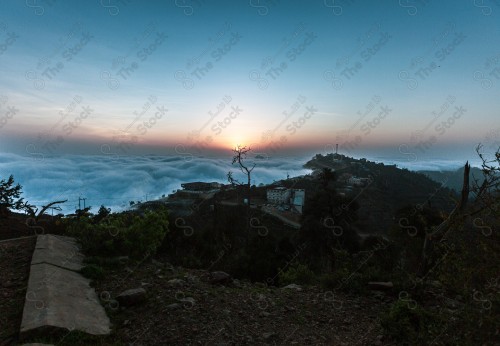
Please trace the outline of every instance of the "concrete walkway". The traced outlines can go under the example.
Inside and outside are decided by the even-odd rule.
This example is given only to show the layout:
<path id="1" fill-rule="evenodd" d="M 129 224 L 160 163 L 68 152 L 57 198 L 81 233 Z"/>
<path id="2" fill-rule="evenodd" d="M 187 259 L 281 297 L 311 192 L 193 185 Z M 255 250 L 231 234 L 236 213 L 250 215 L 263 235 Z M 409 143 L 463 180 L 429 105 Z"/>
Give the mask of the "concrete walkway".
<path id="1" fill-rule="evenodd" d="M 110 333 L 110 322 L 93 288 L 89 286 L 90 281 L 76 272 L 82 268 L 83 258 L 73 238 L 50 235 L 39 235 L 32 259 L 20 333 L 22 340 L 31 337 L 43 337 L 46 333 L 59 332 L 66 332 L 76 330 L 95 335 L 106 335 Z"/>

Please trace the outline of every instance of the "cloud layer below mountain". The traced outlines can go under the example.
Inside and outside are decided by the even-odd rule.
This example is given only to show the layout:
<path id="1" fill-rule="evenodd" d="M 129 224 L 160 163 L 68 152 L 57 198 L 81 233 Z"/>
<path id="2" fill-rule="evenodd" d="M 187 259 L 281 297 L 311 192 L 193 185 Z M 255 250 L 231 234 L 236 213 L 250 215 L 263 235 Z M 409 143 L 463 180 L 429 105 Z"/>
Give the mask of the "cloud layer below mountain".
<path id="1" fill-rule="evenodd" d="M 227 174 L 230 170 L 234 172 L 236 178 L 243 178 L 236 165 L 231 167 L 231 158 L 208 158 L 173 156 L 168 157 L 156 156 L 123 156 L 119 157 L 101 156 L 75 156 L 47 157 L 43 158 L 20 156 L 12 154 L 0 154 L 0 179 L 4 179 L 13 173 L 15 180 L 23 186 L 23 196 L 31 203 L 39 206 L 51 201 L 68 199 L 68 201 L 63 207 L 63 213 L 71 213 L 78 207 L 79 197 L 86 198 L 86 206 L 92 206 L 95 213 L 101 204 L 116 210 L 126 208 L 130 201 L 143 201 L 158 198 L 180 188 L 181 183 L 193 181 L 214 181 L 227 184 Z M 311 172 L 301 167 L 306 159 L 275 158 L 271 160 L 263 159 L 258 160 L 252 176 L 252 183 L 257 185 L 261 183 L 267 184 L 277 180 L 286 178 L 287 172 L 291 177 Z"/>
<path id="2" fill-rule="evenodd" d="M 13 173 L 15 180 L 23 186 L 23 197 L 33 204 L 40 206 L 55 200 L 69 200 L 63 207 L 63 213 L 71 213 L 78 207 L 79 197 L 86 198 L 85 204 L 92 207 L 95 213 L 101 204 L 118 211 L 126 208 L 130 201 L 143 201 L 155 199 L 181 188 L 181 183 L 195 181 L 214 181 L 227 184 L 227 171 L 233 171 L 236 177 L 243 181 L 243 177 L 236 165 L 231 166 L 231 156 L 216 158 L 181 156 L 82 156 L 78 155 L 53 157 L 29 157 L 12 154 L 0 154 L 0 179 L 4 179 Z M 256 166 L 252 176 L 252 184 L 268 184 L 286 177 L 288 173 L 291 177 L 306 174 L 311 172 L 301 166 L 311 157 L 281 157 L 283 158 L 255 159 Z M 409 162 L 391 160 L 387 158 L 373 158 L 373 160 L 412 170 L 445 170 L 458 169 L 464 162 L 440 160 Z"/>

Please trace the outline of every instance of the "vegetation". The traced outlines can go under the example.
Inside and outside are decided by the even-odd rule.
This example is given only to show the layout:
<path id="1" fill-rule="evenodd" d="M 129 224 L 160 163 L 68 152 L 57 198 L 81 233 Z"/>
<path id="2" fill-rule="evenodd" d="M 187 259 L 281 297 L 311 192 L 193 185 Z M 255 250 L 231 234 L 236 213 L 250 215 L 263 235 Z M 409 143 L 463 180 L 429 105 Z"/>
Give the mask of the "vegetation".
<path id="1" fill-rule="evenodd" d="M 21 198 L 22 191 L 22 187 L 19 183 L 15 185 L 13 175 L 10 175 L 7 180 L 4 179 L 0 180 L 0 215 L 6 215 L 10 209 L 23 211 L 32 206 L 25 202 L 23 198 Z"/>
<path id="2" fill-rule="evenodd" d="M 95 216 L 83 215 L 73 219 L 66 220 L 67 232 L 68 234 L 77 238 L 80 242 L 85 253 L 89 255 L 111 256 L 126 255 L 135 258 L 142 258 L 146 256 L 154 255 L 161 244 L 168 230 L 168 214 L 166 208 L 161 208 L 155 211 L 146 211 L 141 214 L 129 213 L 109 214 L 102 209 L 100 213 Z"/>

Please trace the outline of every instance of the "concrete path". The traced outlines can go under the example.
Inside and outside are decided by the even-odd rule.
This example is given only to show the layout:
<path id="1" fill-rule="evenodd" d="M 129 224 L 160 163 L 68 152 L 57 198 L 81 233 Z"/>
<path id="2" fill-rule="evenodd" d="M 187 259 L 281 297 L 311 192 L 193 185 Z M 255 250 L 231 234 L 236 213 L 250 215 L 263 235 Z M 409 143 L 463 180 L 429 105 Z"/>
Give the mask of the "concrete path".
<path id="1" fill-rule="evenodd" d="M 74 239 L 67 237 L 48 235 L 39 235 L 37 241 L 31 264 L 30 273 L 20 333 L 22 339 L 35 336 L 40 337 L 47 333 L 77 330 L 95 335 L 106 335 L 110 333 L 110 322 L 93 288 L 89 286 L 90 281 L 76 272 L 82 268 L 83 255 L 81 255 Z"/>

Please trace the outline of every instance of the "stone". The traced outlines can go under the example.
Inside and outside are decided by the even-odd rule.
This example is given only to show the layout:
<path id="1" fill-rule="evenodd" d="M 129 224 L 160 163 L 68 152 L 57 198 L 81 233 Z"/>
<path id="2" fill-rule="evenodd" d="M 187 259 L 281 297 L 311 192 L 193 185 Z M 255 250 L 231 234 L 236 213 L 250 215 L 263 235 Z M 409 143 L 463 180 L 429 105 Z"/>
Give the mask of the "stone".
<path id="1" fill-rule="evenodd" d="M 392 282 L 368 282 L 368 287 L 372 290 L 386 291 L 391 289 L 394 287 Z"/>
<path id="2" fill-rule="evenodd" d="M 152 259 L 152 263 L 156 266 L 163 266 L 164 264 L 154 259 Z"/>
<path id="3" fill-rule="evenodd" d="M 209 282 L 212 284 L 227 284 L 232 282 L 232 278 L 231 277 L 228 273 L 221 271 L 210 272 Z"/>
<path id="4" fill-rule="evenodd" d="M 271 315 L 270 313 L 266 311 L 262 311 L 259 315 L 261 317 L 267 317 Z"/>
<path id="5" fill-rule="evenodd" d="M 180 279 L 170 279 L 172 280 L 168 280 L 167 283 L 170 286 L 179 287 L 182 286 L 183 286 L 187 283 L 184 280 Z"/>
<path id="6" fill-rule="evenodd" d="M 167 282 L 167 283 L 169 286 L 180 287 L 185 285 L 185 281 L 180 279 L 172 279 L 168 281 Z"/>
<path id="7" fill-rule="evenodd" d="M 296 284 L 290 284 L 288 285 L 283 287 L 283 289 L 293 289 L 297 291 L 302 291 L 302 287 Z"/>
<path id="8" fill-rule="evenodd" d="M 188 274 L 186 275 L 185 276 L 185 280 L 190 283 L 195 284 L 193 283 L 197 283 L 199 282 L 199 278 L 198 277 L 193 275 Z"/>
<path id="9" fill-rule="evenodd" d="M 263 333 L 262 336 L 265 340 L 269 340 L 277 336 L 278 335 L 274 332 L 266 332 L 268 333 Z"/>
<path id="10" fill-rule="evenodd" d="M 448 298 L 445 298 L 444 305 L 450 309 L 455 310 L 463 306 L 464 304 L 459 302 L 456 300 Z"/>
<path id="11" fill-rule="evenodd" d="M 130 289 L 123 292 L 119 294 L 116 298 L 120 305 L 125 307 L 139 304 L 143 302 L 147 299 L 147 294 L 145 289 L 143 288 L 137 288 L 135 289 Z"/>
<path id="12" fill-rule="evenodd" d="M 196 303 L 195 299 L 191 297 L 185 297 L 187 298 L 178 299 L 180 302 L 187 303 L 192 306 Z"/>
<path id="13" fill-rule="evenodd" d="M 172 310 L 170 311 L 180 309 L 182 306 L 180 304 L 176 303 L 171 303 L 173 304 L 170 304 L 166 306 L 166 310 Z"/>

